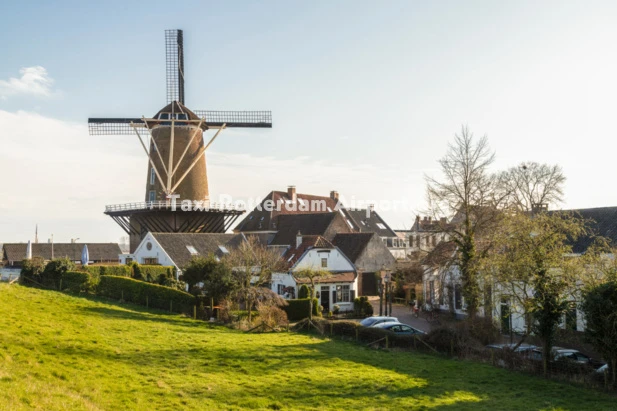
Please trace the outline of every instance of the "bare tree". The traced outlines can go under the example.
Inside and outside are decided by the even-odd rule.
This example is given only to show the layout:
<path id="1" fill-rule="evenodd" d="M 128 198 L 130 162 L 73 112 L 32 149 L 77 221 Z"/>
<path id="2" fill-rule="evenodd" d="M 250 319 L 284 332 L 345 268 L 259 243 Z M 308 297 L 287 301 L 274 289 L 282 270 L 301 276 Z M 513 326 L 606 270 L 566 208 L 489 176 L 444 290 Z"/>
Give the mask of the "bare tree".
<path id="1" fill-rule="evenodd" d="M 480 302 L 479 273 L 479 262 L 487 252 L 491 228 L 497 224 L 501 214 L 499 211 L 508 195 L 500 184 L 500 177 L 489 172 L 489 168 L 494 160 L 494 153 L 490 150 L 486 135 L 477 140 L 465 125 L 460 133 L 455 135 L 454 143 L 449 144 L 446 156 L 439 161 L 443 175 L 442 180 L 427 176 L 427 197 L 429 205 L 429 212 L 436 216 L 448 215 L 453 217 L 446 229 L 450 241 L 456 244 L 455 263 L 461 272 L 462 292 L 466 302 L 469 316 L 473 318 L 477 313 Z"/>
<path id="2" fill-rule="evenodd" d="M 527 212 L 535 211 L 536 207 L 541 206 L 555 205 L 563 202 L 563 187 L 566 180 L 561 167 L 557 165 L 542 164 L 534 162 L 524 162 L 519 165 L 511 168 L 501 174 L 500 177 L 504 189 L 508 192 L 511 205 L 520 211 Z"/>
<path id="3" fill-rule="evenodd" d="M 262 245 L 256 236 L 248 236 L 239 246 L 231 250 L 225 257 L 223 261 L 231 267 L 232 271 L 232 276 L 236 291 L 238 302 L 244 302 L 248 311 L 248 317 L 249 323 L 252 319 L 252 308 L 257 301 L 273 294 L 264 292 L 264 287 L 271 283 L 272 273 L 283 267 L 283 263 L 279 254 L 274 250 Z"/>

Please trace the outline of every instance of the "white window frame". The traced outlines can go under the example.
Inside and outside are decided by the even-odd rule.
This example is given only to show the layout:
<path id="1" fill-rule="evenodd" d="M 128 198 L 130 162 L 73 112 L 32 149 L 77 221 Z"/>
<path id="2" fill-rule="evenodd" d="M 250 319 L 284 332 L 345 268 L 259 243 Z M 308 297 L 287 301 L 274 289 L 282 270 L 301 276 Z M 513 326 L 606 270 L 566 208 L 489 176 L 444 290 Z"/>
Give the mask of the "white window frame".
<path id="1" fill-rule="evenodd" d="M 156 192 L 154 190 L 150 190 L 149 193 L 149 200 L 150 202 L 154 202 L 156 198 Z"/>
<path id="2" fill-rule="evenodd" d="M 156 177 L 156 175 L 154 167 L 151 167 L 150 180 L 150 185 L 155 185 Z"/>

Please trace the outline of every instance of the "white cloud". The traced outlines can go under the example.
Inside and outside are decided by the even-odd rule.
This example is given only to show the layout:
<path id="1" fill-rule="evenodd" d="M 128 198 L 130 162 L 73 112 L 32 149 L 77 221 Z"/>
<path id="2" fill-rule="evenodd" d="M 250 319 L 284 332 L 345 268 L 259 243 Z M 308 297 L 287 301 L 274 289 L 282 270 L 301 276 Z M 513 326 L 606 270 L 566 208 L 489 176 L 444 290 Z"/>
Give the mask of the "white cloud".
<path id="1" fill-rule="evenodd" d="M 0 80 L 0 97 L 5 98 L 9 96 L 21 94 L 26 94 L 38 96 L 50 96 L 52 92 L 51 88 L 54 81 L 48 74 L 46 69 L 41 66 L 33 66 L 20 69 L 21 78 L 10 78 L 7 80 Z"/>

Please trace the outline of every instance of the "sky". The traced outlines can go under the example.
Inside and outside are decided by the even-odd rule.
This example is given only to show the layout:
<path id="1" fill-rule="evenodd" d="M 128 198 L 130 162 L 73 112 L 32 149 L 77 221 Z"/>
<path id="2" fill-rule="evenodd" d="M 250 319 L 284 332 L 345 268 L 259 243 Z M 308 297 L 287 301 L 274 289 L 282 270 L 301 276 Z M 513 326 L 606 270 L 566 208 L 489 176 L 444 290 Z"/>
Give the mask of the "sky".
<path id="1" fill-rule="evenodd" d="M 613 1 L 496 2 L 488 1 L 338 1 L 131 2 L 31 1 L 6 3 L 0 15 L 0 176 L 0 243 L 32 240 L 37 223 L 41 242 L 54 235 L 55 241 L 117 241 L 125 233 L 103 212 L 105 205 L 143 200 L 148 161 L 134 136 L 88 136 L 87 117 L 149 117 L 165 105 L 164 29 L 184 29 L 186 105 L 193 110 L 272 110 L 274 128 L 224 130 L 206 155 L 211 196 L 229 195 L 236 199 L 255 199 L 294 184 L 301 193 L 326 195 L 337 189 L 346 202 L 373 203 L 392 228 L 409 228 L 416 214 L 425 212 L 425 176 L 439 176 L 438 162 L 463 124 L 479 136 L 486 135 L 496 155 L 495 172 L 528 161 L 561 165 L 567 178 L 563 209 L 617 206 L 617 191 L 611 189 L 615 172 L 617 96 L 617 3 Z M 398 202 L 396 209 L 386 206 Z"/>

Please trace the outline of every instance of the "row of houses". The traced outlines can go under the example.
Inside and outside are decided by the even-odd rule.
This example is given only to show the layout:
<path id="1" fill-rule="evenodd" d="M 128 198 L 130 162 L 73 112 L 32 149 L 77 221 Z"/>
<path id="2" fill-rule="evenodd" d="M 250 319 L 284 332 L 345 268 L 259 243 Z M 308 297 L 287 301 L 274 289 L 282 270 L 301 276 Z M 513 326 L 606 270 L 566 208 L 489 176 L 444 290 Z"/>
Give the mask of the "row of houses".
<path id="1" fill-rule="evenodd" d="M 443 241 L 448 239 L 444 237 L 437 242 L 435 247 L 422 258 L 421 263 L 424 270 L 422 285 L 419 289 L 419 295 L 422 302 L 435 309 L 452 312 L 459 316 L 467 316 L 466 303 L 462 291 L 462 286 L 459 268 L 455 265 L 443 265 L 443 261 L 450 260 L 457 248 L 451 242 Z M 489 316 L 499 322 L 503 333 L 515 332 L 522 333 L 527 329 L 529 323 L 519 302 L 523 299 L 518 295 L 514 298 L 511 290 L 500 289 L 499 284 L 485 284 L 484 291 L 484 298 L 479 311 L 480 316 Z M 609 239 L 612 244 L 617 244 L 617 207 L 604 207 L 599 208 L 568 210 L 564 211 L 579 215 L 582 219 L 587 220 L 590 234 L 581 237 L 571 244 L 573 256 L 579 256 L 585 253 L 596 237 L 603 237 Z M 571 307 L 562 320 L 561 327 L 576 331 L 584 331 L 585 324 L 583 315 L 579 307 L 580 302 L 576 292 L 571 297 Z M 530 295 L 534 292 L 529 289 L 525 291 Z M 611 254 L 607 258 L 615 258 Z"/>

